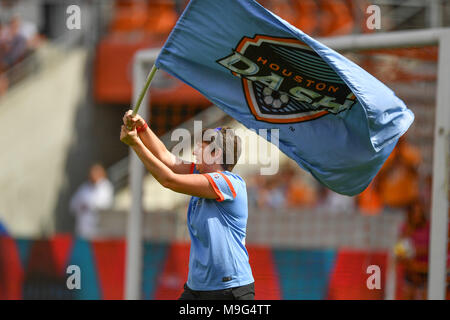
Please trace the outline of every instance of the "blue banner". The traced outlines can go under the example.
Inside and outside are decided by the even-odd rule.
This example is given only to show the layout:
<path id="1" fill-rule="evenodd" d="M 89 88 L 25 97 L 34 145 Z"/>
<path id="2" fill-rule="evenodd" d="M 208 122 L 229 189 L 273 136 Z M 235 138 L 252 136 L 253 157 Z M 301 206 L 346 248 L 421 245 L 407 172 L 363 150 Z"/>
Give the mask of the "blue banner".
<path id="1" fill-rule="evenodd" d="M 279 129 L 279 148 L 323 184 L 335 192 L 347 195 L 355 195 L 363 191 L 374 177 L 395 146 L 400 136 L 404 134 L 414 120 L 414 115 L 390 89 L 363 69 L 343 56 L 312 38 L 252 0 L 191 0 L 166 42 L 156 62 L 156 66 L 168 72 L 196 89 L 229 115 L 251 129 Z"/>

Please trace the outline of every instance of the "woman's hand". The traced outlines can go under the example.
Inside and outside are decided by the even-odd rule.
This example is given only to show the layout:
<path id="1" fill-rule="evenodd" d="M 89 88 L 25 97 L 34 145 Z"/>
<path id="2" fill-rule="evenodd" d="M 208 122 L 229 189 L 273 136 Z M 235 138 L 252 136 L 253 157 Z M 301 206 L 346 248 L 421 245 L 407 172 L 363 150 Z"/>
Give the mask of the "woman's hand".
<path id="1" fill-rule="evenodd" d="M 138 114 L 133 116 L 133 112 L 132 110 L 128 110 L 125 114 L 123 118 L 123 122 L 126 127 L 127 125 L 127 128 L 131 128 L 133 129 L 137 127 L 141 127 L 145 125 L 145 120 L 139 115 Z"/>
<path id="2" fill-rule="evenodd" d="M 139 138 L 137 134 L 136 128 L 134 126 L 132 130 L 128 130 L 126 126 L 127 125 L 122 125 L 121 128 L 120 139 L 121 141 L 129 146 L 133 146 L 137 144 L 139 140 Z"/>

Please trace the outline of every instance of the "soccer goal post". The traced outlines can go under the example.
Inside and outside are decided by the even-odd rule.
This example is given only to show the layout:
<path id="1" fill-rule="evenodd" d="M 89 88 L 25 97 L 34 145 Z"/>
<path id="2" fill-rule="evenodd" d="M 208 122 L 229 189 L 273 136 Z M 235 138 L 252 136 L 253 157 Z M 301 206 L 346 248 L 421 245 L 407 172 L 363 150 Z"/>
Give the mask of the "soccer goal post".
<path id="1" fill-rule="evenodd" d="M 437 81 L 437 86 L 434 122 L 432 168 L 431 225 L 431 232 L 429 250 L 428 299 L 444 299 L 446 288 L 447 235 L 448 229 L 448 198 L 450 111 L 448 105 L 450 98 L 450 36 L 450 28 L 433 29 L 380 33 L 365 35 L 356 35 L 318 39 L 324 44 L 338 51 L 351 51 L 389 49 L 434 46 L 438 46 Z M 142 255 L 142 186 L 145 170 L 143 165 L 135 154 L 130 152 L 129 181 L 131 196 L 131 204 L 127 227 L 127 240 L 125 294 L 125 299 L 139 299 L 141 291 Z M 139 51 L 135 56 L 133 67 L 133 103 L 136 102 L 149 72 L 159 53 L 159 49 Z M 149 106 L 149 98 L 145 97 L 139 112 L 144 118 L 148 118 Z M 416 119 L 421 116 L 416 114 Z"/>

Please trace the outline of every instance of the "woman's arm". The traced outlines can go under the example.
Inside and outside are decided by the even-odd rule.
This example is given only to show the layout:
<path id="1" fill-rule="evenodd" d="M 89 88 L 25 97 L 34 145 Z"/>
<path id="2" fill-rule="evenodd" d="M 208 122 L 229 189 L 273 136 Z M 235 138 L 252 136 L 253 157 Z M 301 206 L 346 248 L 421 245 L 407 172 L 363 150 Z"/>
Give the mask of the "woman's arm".
<path id="1" fill-rule="evenodd" d="M 172 170 L 173 172 L 181 174 L 187 174 L 191 173 L 191 163 L 185 162 L 178 158 L 174 155 L 166 148 L 164 144 L 148 126 L 145 130 L 139 132 L 138 135 L 141 140 L 145 146 L 152 154 Z M 125 114 L 123 118 L 124 124 L 133 127 L 141 127 L 145 125 L 145 120 L 138 115 L 132 117 L 132 110 L 128 110 Z"/>
<path id="2" fill-rule="evenodd" d="M 204 175 L 198 174 L 179 174 L 174 172 L 153 154 L 150 150 L 146 148 L 142 141 L 138 137 L 135 128 L 131 131 L 127 130 L 126 126 L 122 125 L 122 128 L 120 137 L 121 141 L 132 147 L 147 169 L 161 185 L 176 192 L 182 193 L 194 196 L 211 199 L 217 199 L 218 195 Z"/>

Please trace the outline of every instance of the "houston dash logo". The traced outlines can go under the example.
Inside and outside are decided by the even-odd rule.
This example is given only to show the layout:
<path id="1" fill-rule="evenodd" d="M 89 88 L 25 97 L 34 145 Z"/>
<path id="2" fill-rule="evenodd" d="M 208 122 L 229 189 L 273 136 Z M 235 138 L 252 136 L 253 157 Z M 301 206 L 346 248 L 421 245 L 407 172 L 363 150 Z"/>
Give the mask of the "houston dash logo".
<path id="1" fill-rule="evenodd" d="M 289 123 L 300 122 L 315 119 L 328 114 L 337 114 L 352 107 L 356 102 L 356 98 L 349 88 L 331 67 L 313 50 L 309 46 L 297 39 L 285 38 L 279 38 L 257 35 L 253 38 L 244 37 L 237 46 L 233 53 L 216 61 L 221 65 L 231 71 L 233 75 L 241 78 L 244 92 L 250 110 L 257 120 L 273 123 Z"/>

